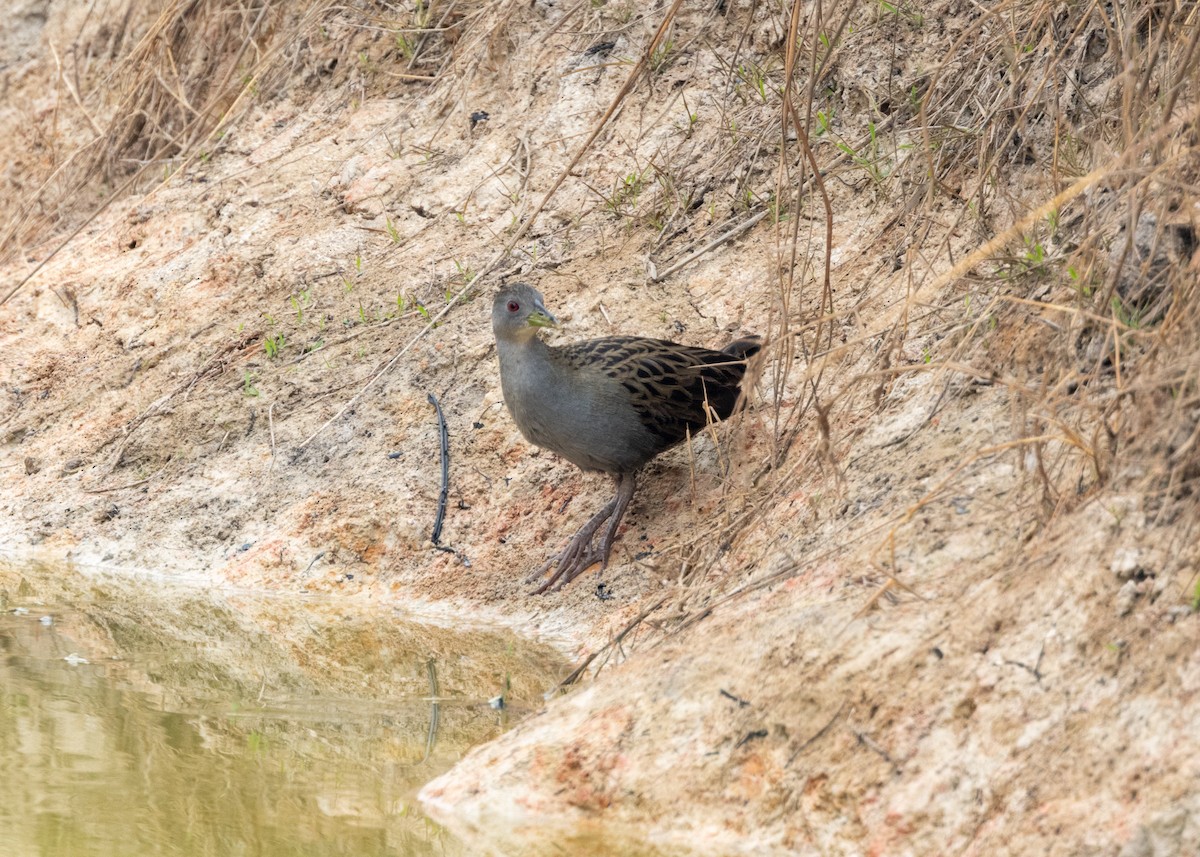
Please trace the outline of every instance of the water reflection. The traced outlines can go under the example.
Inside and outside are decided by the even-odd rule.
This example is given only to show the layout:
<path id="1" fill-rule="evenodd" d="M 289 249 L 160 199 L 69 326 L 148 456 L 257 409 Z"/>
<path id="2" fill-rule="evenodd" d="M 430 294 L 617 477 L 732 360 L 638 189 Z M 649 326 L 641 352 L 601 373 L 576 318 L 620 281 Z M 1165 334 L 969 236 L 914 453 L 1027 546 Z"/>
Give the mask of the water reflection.
<path id="1" fill-rule="evenodd" d="M 345 603 L 232 595 L 215 598 L 197 591 L 163 592 L 157 583 L 87 577 L 69 571 L 0 566 L 0 850 L 7 857 L 130 857 L 167 854 L 194 857 L 462 854 L 464 850 L 418 811 L 414 796 L 421 785 L 449 767 L 470 747 L 507 729 L 506 718 L 536 705 L 563 670 L 555 653 L 496 631 L 457 631 L 425 626 Z M 493 711 L 486 700 L 503 693 L 508 701 L 505 711 Z"/>

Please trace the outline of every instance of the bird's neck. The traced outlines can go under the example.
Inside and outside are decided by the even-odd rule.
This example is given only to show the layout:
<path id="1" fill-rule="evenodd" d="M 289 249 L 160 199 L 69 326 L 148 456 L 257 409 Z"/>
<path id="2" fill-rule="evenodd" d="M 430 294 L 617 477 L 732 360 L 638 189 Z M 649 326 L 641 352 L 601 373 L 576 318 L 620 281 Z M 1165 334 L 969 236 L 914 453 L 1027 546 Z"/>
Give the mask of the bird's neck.
<path id="1" fill-rule="evenodd" d="M 501 366 L 502 374 L 508 366 L 515 367 L 518 363 L 524 367 L 544 366 L 550 362 L 550 347 L 543 342 L 537 335 L 521 339 L 497 339 L 497 351 Z"/>
<path id="2" fill-rule="evenodd" d="M 548 389 L 553 389 L 557 374 L 551 353 L 552 349 L 535 335 L 524 339 L 497 340 L 497 348 L 502 386 L 506 401 L 522 400 L 531 406 L 542 398 Z"/>

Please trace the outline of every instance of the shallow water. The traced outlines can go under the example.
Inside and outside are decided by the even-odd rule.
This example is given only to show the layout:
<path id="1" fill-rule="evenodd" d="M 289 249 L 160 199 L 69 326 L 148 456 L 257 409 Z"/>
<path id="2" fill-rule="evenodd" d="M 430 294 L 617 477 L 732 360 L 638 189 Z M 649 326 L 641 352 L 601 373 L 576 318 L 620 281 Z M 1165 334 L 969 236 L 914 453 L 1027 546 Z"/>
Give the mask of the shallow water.
<path id="1" fill-rule="evenodd" d="M 338 599 L 303 599 L 163 586 L 161 581 L 98 577 L 66 569 L 0 564 L 0 853 L 7 857 L 138 857 L 145 854 L 190 857 L 465 854 L 463 847 L 420 813 L 414 797 L 421 786 L 456 762 L 469 748 L 509 728 L 565 671 L 557 654 L 502 631 L 438 628 Z M 504 694 L 505 709 L 492 709 L 488 699 Z"/>

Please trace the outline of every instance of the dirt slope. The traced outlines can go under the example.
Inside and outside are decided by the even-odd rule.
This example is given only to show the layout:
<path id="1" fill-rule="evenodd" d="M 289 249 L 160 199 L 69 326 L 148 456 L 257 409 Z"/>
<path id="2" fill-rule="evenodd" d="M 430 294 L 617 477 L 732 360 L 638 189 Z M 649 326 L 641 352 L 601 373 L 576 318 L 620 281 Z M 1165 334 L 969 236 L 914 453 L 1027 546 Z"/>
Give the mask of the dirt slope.
<path id="1" fill-rule="evenodd" d="M 1195 9 L 1138 2 L 1121 9 L 940 3 L 925 9 L 848 3 L 822 10 L 761 4 L 517 3 L 248 7 L 213 0 L 88 11 L 67 3 L 10 3 L 0 73 L 4 197 L 13 201 L 0 234 L 0 404 L 0 550 L 118 567 L 171 569 L 253 586 L 353 594 L 508 622 L 591 660 L 584 683 L 426 788 L 426 805 L 446 825 L 503 853 L 1106 854 L 1138 857 L 1200 850 L 1199 757 L 1191 711 L 1200 683 L 1196 595 L 1197 347 Z M 490 293 L 505 278 L 537 284 L 572 340 L 619 331 L 714 346 L 751 331 L 770 340 L 749 412 L 649 466 L 609 569 L 546 597 L 531 597 L 522 579 L 608 496 L 609 485 L 525 444 L 503 409 L 489 323 Z M 441 551 L 429 542 L 440 488 L 433 394 L 444 408 L 450 439 L 450 498 Z"/>

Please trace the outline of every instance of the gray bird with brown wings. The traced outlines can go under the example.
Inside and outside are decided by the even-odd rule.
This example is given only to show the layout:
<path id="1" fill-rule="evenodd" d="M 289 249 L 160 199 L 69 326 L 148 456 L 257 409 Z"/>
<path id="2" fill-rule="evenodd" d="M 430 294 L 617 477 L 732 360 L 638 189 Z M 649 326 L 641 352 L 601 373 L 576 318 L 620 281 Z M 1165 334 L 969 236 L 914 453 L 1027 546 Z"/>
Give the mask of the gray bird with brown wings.
<path id="1" fill-rule="evenodd" d="M 495 296 L 492 314 L 504 400 L 517 426 L 527 441 L 558 454 L 585 470 L 609 473 L 616 481 L 616 495 L 579 530 L 562 552 L 551 557 L 529 580 L 539 579 L 556 563 L 556 571 L 536 592 L 560 587 L 597 562 L 606 567 L 619 524 L 635 491 L 637 471 L 654 457 L 715 421 L 729 417 L 738 402 L 748 361 L 762 346 L 757 338 L 739 339 L 719 351 L 662 340 L 623 336 L 605 337 L 553 348 L 536 335 L 540 328 L 557 326 L 557 319 L 546 309 L 541 293 L 524 283 L 503 287 Z M 592 539 L 607 521 L 608 527 L 597 546 Z"/>

